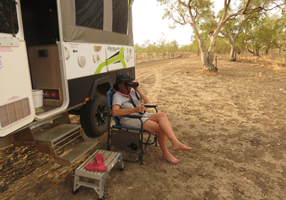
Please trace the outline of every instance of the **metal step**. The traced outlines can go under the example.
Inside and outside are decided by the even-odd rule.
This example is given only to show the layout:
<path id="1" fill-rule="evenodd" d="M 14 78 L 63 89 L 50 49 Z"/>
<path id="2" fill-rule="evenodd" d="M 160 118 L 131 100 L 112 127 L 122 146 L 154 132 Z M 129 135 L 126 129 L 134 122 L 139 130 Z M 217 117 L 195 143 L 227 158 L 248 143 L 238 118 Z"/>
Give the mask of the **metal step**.
<path id="1" fill-rule="evenodd" d="M 36 141 L 35 147 L 41 152 L 49 154 L 53 156 L 55 160 L 55 162 L 61 165 L 70 165 L 78 159 L 85 154 L 97 144 L 98 139 L 92 139 L 87 137 L 82 130 L 81 125 L 73 124 L 60 124 L 48 130 L 33 134 Z"/>
<path id="2" fill-rule="evenodd" d="M 97 143 L 93 141 L 89 142 L 83 142 L 77 146 L 77 147 L 67 154 L 64 156 L 60 158 L 62 159 L 55 158 L 55 162 L 58 164 L 66 166 L 71 164 L 77 160 L 85 154 L 94 147 Z"/>
<path id="3" fill-rule="evenodd" d="M 48 130 L 34 135 L 35 139 L 35 140 L 45 142 L 50 142 L 54 143 L 54 142 L 59 140 L 61 139 L 72 132 L 80 128 L 81 127 L 80 125 L 72 124 L 61 124 Z"/>

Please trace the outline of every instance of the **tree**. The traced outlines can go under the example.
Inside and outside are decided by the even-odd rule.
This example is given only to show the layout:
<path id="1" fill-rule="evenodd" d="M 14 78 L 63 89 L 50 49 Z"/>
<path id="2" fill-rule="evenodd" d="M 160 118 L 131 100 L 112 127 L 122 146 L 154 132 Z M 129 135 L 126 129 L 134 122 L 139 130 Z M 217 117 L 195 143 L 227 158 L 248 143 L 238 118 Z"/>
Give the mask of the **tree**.
<path id="1" fill-rule="evenodd" d="M 236 61 L 236 41 L 239 36 L 243 31 L 243 27 L 246 22 L 251 19 L 256 20 L 260 17 L 256 15 L 258 14 L 256 13 L 249 13 L 251 14 L 237 16 L 237 18 L 233 20 L 228 20 L 225 24 L 220 33 L 224 36 L 231 47 L 230 57 L 230 61 Z"/>
<path id="2" fill-rule="evenodd" d="M 159 50 L 162 54 L 162 55 L 164 59 L 167 51 L 166 47 L 167 43 L 166 39 L 164 37 L 164 33 L 161 33 L 161 35 L 158 41 L 158 46 Z"/>
<path id="3" fill-rule="evenodd" d="M 142 57 L 143 50 L 141 46 L 137 43 L 135 45 L 135 49 L 136 57 L 137 57 L 141 59 Z"/>
<path id="4" fill-rule="evenodd" d="M 264 50 L 267 55 L 270 49 L 275 47 L 277 42 L 276 42 L 278 38 L 278 34 L 277 30 L 279 26 L 274 25 L 277 20 L 276 21 L 276 17 L 274 14 L 271 18 L 267 15 L 263 16 L 265 17 L 260 17 L 259 19 L 252 23 L 251 24 L 251 29 L 248 30 L 246 34 L 246 44 L 247 50 L 251 53 L 256 56 L 260 55 L 261 50 Z"/>
<path id="5" fill-rule="evenodd" d="M 275 25 L 277 32 L 276 30 L 277 35 L 275 40 L 275 44 L 279 49 L 279 54 L 280 54 L 282 49 L 286 47 L 286 13 L 284 12 L 281 17 L 277 17 L 274 23 L 274 27 Z"/>
<path id="6" fill-rule="evenodd" d="M 168 49 L 169 55 L 174 58 L 176 52 L 178 51 L 179 47 L 178 48 L 179 45 L 177 41 L 175 40 L 174 40 L 170 43 L 168 43 L 169 48 Z"/>
<path id="7" fill-rule="evenodd" d="M 165 14 L 163 18 L 173 19 L 174 23 L 183 25 L 190 24 L 196 37 L 198 41 L 201 54 L 201 58 L 203 66 L 206 70 L 213 71 L 217 72 L 217 68 L 213 64 L 216 41 L 220 32 L 222 28 L 228 20 L 233 20 L 236 16 L 243 15 L 261 11 L 268 8 L 272 5 L 275 7 L 278 7 L 286 3 L 281 0 L 241 0 L 241 4 L 239 4 L 244 6 L 238 8 L 238 10 L 230 14 L 228 12 L 230 8 L 231 0 L 224 0 L 224 7 L 222 12 L 222 16 L 211 36 L 210 45 L 207 51 L 202 37 L 197 28 L 198 24 L 209 18 L 213 18 L 214 20 L 213 2 L 209 0 L 157 0 L 161 6 L 164 6 Z"/>
<path id="8" fill-rule="evenodd" d="M 147 55 L 149 61 L 151 57 L 152 60 L 153 56 L 153 53 L 154 49 L 152 44 L 151 44 L 149 39 L 145 41 L 144 40 L 145 52 Z"/>
<path id="9" fill-rule="evenodd" d="M 191 50 L 191 46 L 189 45 L 184 45 L 180 47 L 179 50 L 181 52 L 190 52 Z"/>

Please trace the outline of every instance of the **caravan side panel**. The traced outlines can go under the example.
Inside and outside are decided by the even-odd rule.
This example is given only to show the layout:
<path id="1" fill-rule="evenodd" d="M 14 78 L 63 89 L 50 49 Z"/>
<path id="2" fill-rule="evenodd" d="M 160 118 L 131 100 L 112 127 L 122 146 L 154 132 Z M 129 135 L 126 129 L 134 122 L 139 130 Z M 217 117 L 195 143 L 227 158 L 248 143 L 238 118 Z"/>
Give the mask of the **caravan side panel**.
<path id="1" fill-rule="evenodd" d="M 27 58 L 25 42 L 24 41 L 20 41 L 17 46 L 0 46 L 0 93 L 1 91 L 0 100 L 0 137 L 3 137 L 29 123 L 34 120 L 35 112 L 33 102 L 31 86 L 30 76 Z"/>

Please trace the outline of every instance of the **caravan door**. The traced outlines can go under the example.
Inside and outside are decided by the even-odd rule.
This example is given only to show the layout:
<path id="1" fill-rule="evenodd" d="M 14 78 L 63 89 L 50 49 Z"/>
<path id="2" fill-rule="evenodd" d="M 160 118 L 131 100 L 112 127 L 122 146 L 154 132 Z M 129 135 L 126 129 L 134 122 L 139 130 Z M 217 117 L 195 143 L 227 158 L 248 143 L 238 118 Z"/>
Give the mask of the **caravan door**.
<path id="1" fill-rule="evenodd" d="M 0 137 L 3 137 L 24 126 L 34 120 L 35 115 L 35 111 L 33 103 L 32 90 L 27 55 L 26 47 L 23 35 L 21 20 L 20 4 L 19 0 L 16 1 L 9 0 L 5 1 L 0 1 L 0 74 Z"/>

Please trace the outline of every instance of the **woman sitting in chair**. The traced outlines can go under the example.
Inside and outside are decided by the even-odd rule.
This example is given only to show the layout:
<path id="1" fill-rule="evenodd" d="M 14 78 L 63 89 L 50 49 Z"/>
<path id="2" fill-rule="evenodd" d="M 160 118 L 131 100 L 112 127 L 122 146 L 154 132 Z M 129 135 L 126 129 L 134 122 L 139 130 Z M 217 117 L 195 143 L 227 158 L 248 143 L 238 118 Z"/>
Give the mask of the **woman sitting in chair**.
<path id="1" fill-rule="evenodd" d="M 141 124 L 140 120 L 133 118 L 128 118 L 123 116 L 127 115 L 131 115 L 141 113 L 145 111 L 145 107 L 139 105 L 141 98 L 147 105 L 148 99 L 142 92 L 139 88 L 138 83 L 125 74 L 121 74 L 116 77 L 116 82 L 113 87 L 115 92 L 113 96 L 112 103 L 112 116 L 119 116 L 120 124 L 123 126 L 133 127 L 137 128 L 141 128 Z M 154 133 L 158 133 L 158 140 L 163 154 L 163 158 L 170 162 L 175 163 L 180 161 L 170 153 L 167 148 L 167 138 L 171 141 L 172 145 L 172 149 L 176 151 L 181 150 L 191 150 L 192 148 L 185 145 L 180 142 L 176 137 L 174 133 L 170 123 L 165 113 L 148 113 L 146 111 L 141 119 L 142 119 L 143 123 L 143 129 L 149 132 Z M 132 82 L 136 84 L 135 89 L 125 85 L 126 82 Z"/>

